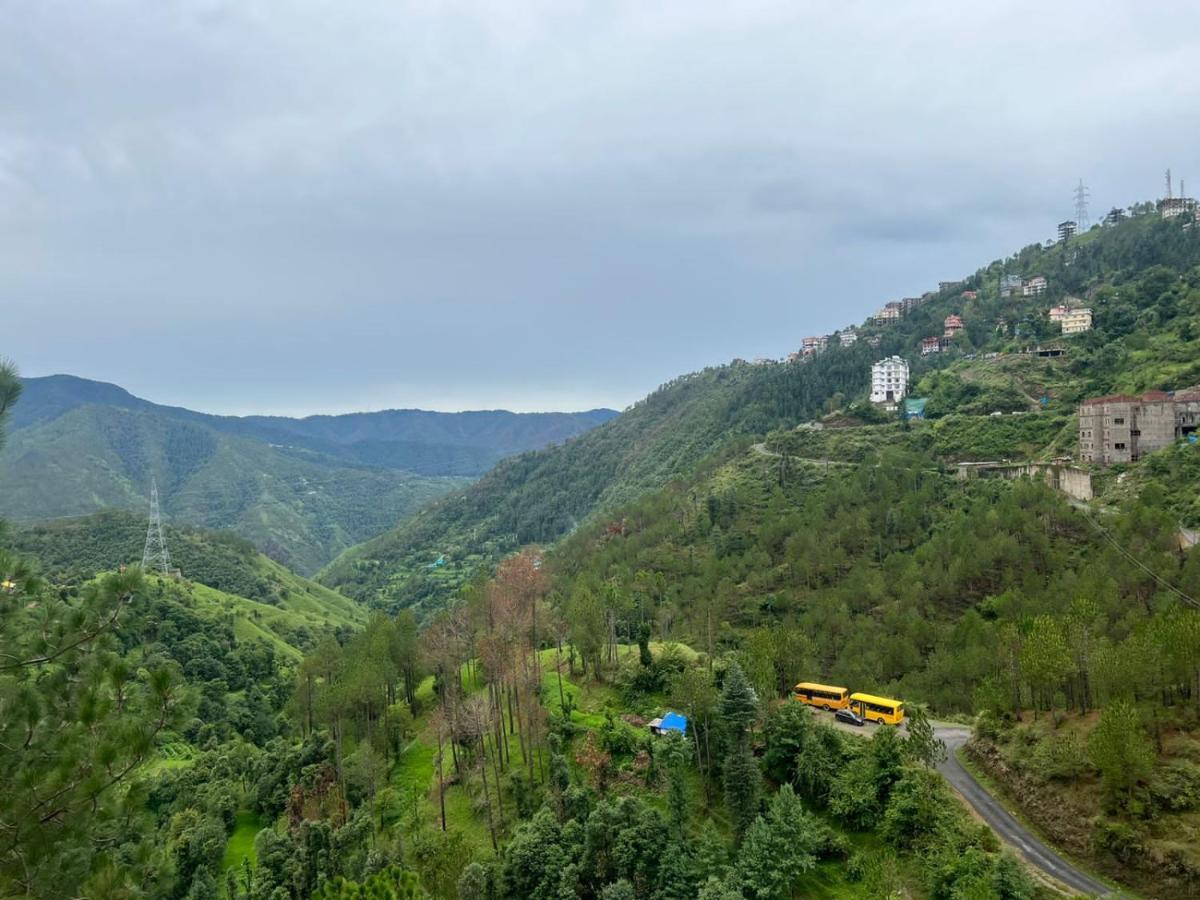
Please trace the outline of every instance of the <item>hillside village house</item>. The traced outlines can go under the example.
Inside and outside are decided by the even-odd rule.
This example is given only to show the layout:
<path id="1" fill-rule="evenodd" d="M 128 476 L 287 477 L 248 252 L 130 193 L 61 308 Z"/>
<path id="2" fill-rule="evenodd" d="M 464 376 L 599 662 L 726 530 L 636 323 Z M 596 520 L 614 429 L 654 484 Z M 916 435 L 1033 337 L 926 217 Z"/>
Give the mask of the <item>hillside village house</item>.
<path id="1" fill-rule="evenodd" d="M 1023 282 L 1022 291 L 1022 296 L 1040 296 L 1046 292 L 1048 285 L 1047 279 L 1043 276 L 1039 275 L 1031 278 Z"/>
<path id="2" fill-rule="evenodd" d="M 1001 298 L 1007 298 L 1013 295 L 1017 291 L 1022 289 L 1023 281 L 1022 276 L 1013 274 L 1006 274 L 1001 277 L 1000 288 L 999 294 Z"/>
<path id="3" fill-rule="evenodd" d="M 1200 390 L 1183 392 L 1150 392 L 1139 397 L 1128 395 L 1112 395 L 1085 400 L 1078 408 L 1080 457 L 1082 461 L 1104 465 L 1133 462 L 1195 432 L 1200 424 Z"/>
<path id="4" fill-rule="evenodd" d="M 849 328 L 839 333 L 838 337 L 840 346 L 847 347 L 856 343 L 858 336 L 856 330 L 852 328 Z"/>
<path id="5" fill-rule="evenodd" d="M 1051 322 L 1060 322 L 1070 313 L 1071 309 L 1069 305 L 1061 305 L 1050 308 L 1048 315 Z"/>
<path id="6" fill-rule="evenodd" d="M 940 352 L 941 348 L 941 339 L 935 336 L 922 338 L 921 347 L 921 355 L 926 356 L 931 354 Z"/>
<path id="7" fill-rule="evenodd" d="M 944 319 L 944 337 L 950 339 L 954 337 L 962 331 L 964 327 L 963 321 L 961 317 L 955 314 L 951 314 Z"/>
<path id="8" fill-rule="evenodd" d="M 804 356 L 811 356 L 822 351 L 826 348 L 828 340 L 828 336 L 823 335 L 819 336 L 803 337 L 801 351 Z"/>
<path id="9" fill-rule="evenodd" d="M 964 290 L 961 294 L 961 298 L 965 300 L 977 300 L 977 292 L 973 290 Z"/>
<path id="10" fill-rule="evenodd" d="M 876 362 L 872 368 L 872 388 L 870 399 L 872 403 L 884 404 L 886 408 L 894 409 L 899 401 L 906 395 L 909 370 L 907 362 L 899 356 L 892 356 Z"/>
<path id="11" fill-rule="evenodd" d="M 905 310 L 904 303 L 899 300 L 890 300 L 884 304 L 882 309 L 875 314 L 875 322 L 879 324 L 887 324 L 895 322 L 899 322 L 901 316 L 904 316 Z"/>
<path id="12" fill-rule="evenodd" d="M 1062 334 L 1066 335 L 1082 333 L 1091 330 L 1093 318 L 1092 308 L 1084 308 L 1069 310 L 1060 320 Z"/>
<path id="13" fill-rule="evenodd" d="M 1160 215 L 1164 220 L 1190 213 L 1194 216 L 1197 211 L 1197 201 L 1191 198 L 1179 197 L 1161 199 L 1157 202 Z"/>

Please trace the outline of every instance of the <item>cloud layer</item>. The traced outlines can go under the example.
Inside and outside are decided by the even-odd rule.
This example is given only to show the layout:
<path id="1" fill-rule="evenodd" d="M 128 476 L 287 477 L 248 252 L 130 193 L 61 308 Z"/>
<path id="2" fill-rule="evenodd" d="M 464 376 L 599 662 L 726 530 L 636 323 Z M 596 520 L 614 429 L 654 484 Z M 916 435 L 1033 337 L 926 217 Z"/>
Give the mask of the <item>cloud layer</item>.
<path id="1" fill-rule="evenodd" d="M 248 0 L 233 2 L 0 0 L 0 315 L 6 352 L 29 374 L 65 371 L 115 381 L 153 399 L 222 412 L 309 412 L 386 406 L 552 408 L 626 404 L 673 375 L 734 356 L 783 355 L 804 335 L 861 319 L 884 300 L 918 291 L 1046 235 L 1071 211 L 1071 187 L 1081 175 L 1091 184 L 1096 210 L 1158 195 L 1165 166 L 1199 181 L 1200 6 L 1149 3 L 655 3 Z"/>

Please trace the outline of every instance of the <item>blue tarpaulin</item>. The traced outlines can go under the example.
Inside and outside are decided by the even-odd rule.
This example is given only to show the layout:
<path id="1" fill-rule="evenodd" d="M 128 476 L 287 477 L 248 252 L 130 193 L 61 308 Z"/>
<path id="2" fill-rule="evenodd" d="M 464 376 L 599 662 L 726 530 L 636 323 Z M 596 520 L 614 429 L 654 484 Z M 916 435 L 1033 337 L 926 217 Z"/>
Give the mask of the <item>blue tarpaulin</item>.
<path id="1" fill-rule="evenodd" d="M 659 728 L 661 732 L 670 731 L 676 731 L 682 734 L 686 735 L 688 722 L 686 717 L 681 714 L 672 711 L 668 711 L 663 717 Z"/>

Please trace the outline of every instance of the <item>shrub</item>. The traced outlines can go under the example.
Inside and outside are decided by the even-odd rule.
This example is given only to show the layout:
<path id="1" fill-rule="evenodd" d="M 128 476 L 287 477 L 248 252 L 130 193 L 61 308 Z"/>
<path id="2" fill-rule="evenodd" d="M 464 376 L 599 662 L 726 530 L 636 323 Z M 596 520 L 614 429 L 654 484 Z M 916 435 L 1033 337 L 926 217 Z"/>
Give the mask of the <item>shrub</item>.
<path id="1" fill-rule="evenodd" d="M 1035 747 L 1032 754 L 1032 763 L 1037 772 L 1046 778 L 1053 779 L 1074 781 L 1090 769 L 1085 746 L 1079 736 L 1074 734 L 1050 736 L 1040 741 Z"/>

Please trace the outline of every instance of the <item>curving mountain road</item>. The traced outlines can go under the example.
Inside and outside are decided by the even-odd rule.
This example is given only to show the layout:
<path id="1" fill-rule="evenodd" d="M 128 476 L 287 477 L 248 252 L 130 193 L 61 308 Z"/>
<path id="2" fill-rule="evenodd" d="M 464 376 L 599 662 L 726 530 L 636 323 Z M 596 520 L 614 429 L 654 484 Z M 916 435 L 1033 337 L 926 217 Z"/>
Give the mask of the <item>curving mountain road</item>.
<path id="1" fill-rule="evenodd" d="M 1014 848 L 1031 865 L 1058 883 L 1079 894 L 1092 897 L 1116 896 L 1111 888 L 1073 865 L 1042 841 L 1020 822 L 965 769 L 957 757 L 957 751 L 970 739 L 970 729 L 965 726 L 934 722 L 935 734 L 946 743 L 947 759 L 938 766 L 938 770 L 970 807 L 1007 844 Z M 843 731 L 868 737 L 873 726 L 858 728 L 835 721 L 834 725 Z"/>
<path id="2" fill-rule="evenodd" d="M 1021 823 L 994 797 L 989 793 L 959 761 L 956 751 L 964 745 L 970 736 L 970 730 L 963 726 L 935 724 L 935 733 L 946 743 L 947 759 L 938 766 L 938 770 L 979 816 L 1005 842 L 1017 850 L 1028 863 L 1075 892 L 1088 896 L 1102 897 L 1114 894 L 1109 887 L 1076 867 L 1043 842 Z"/>

